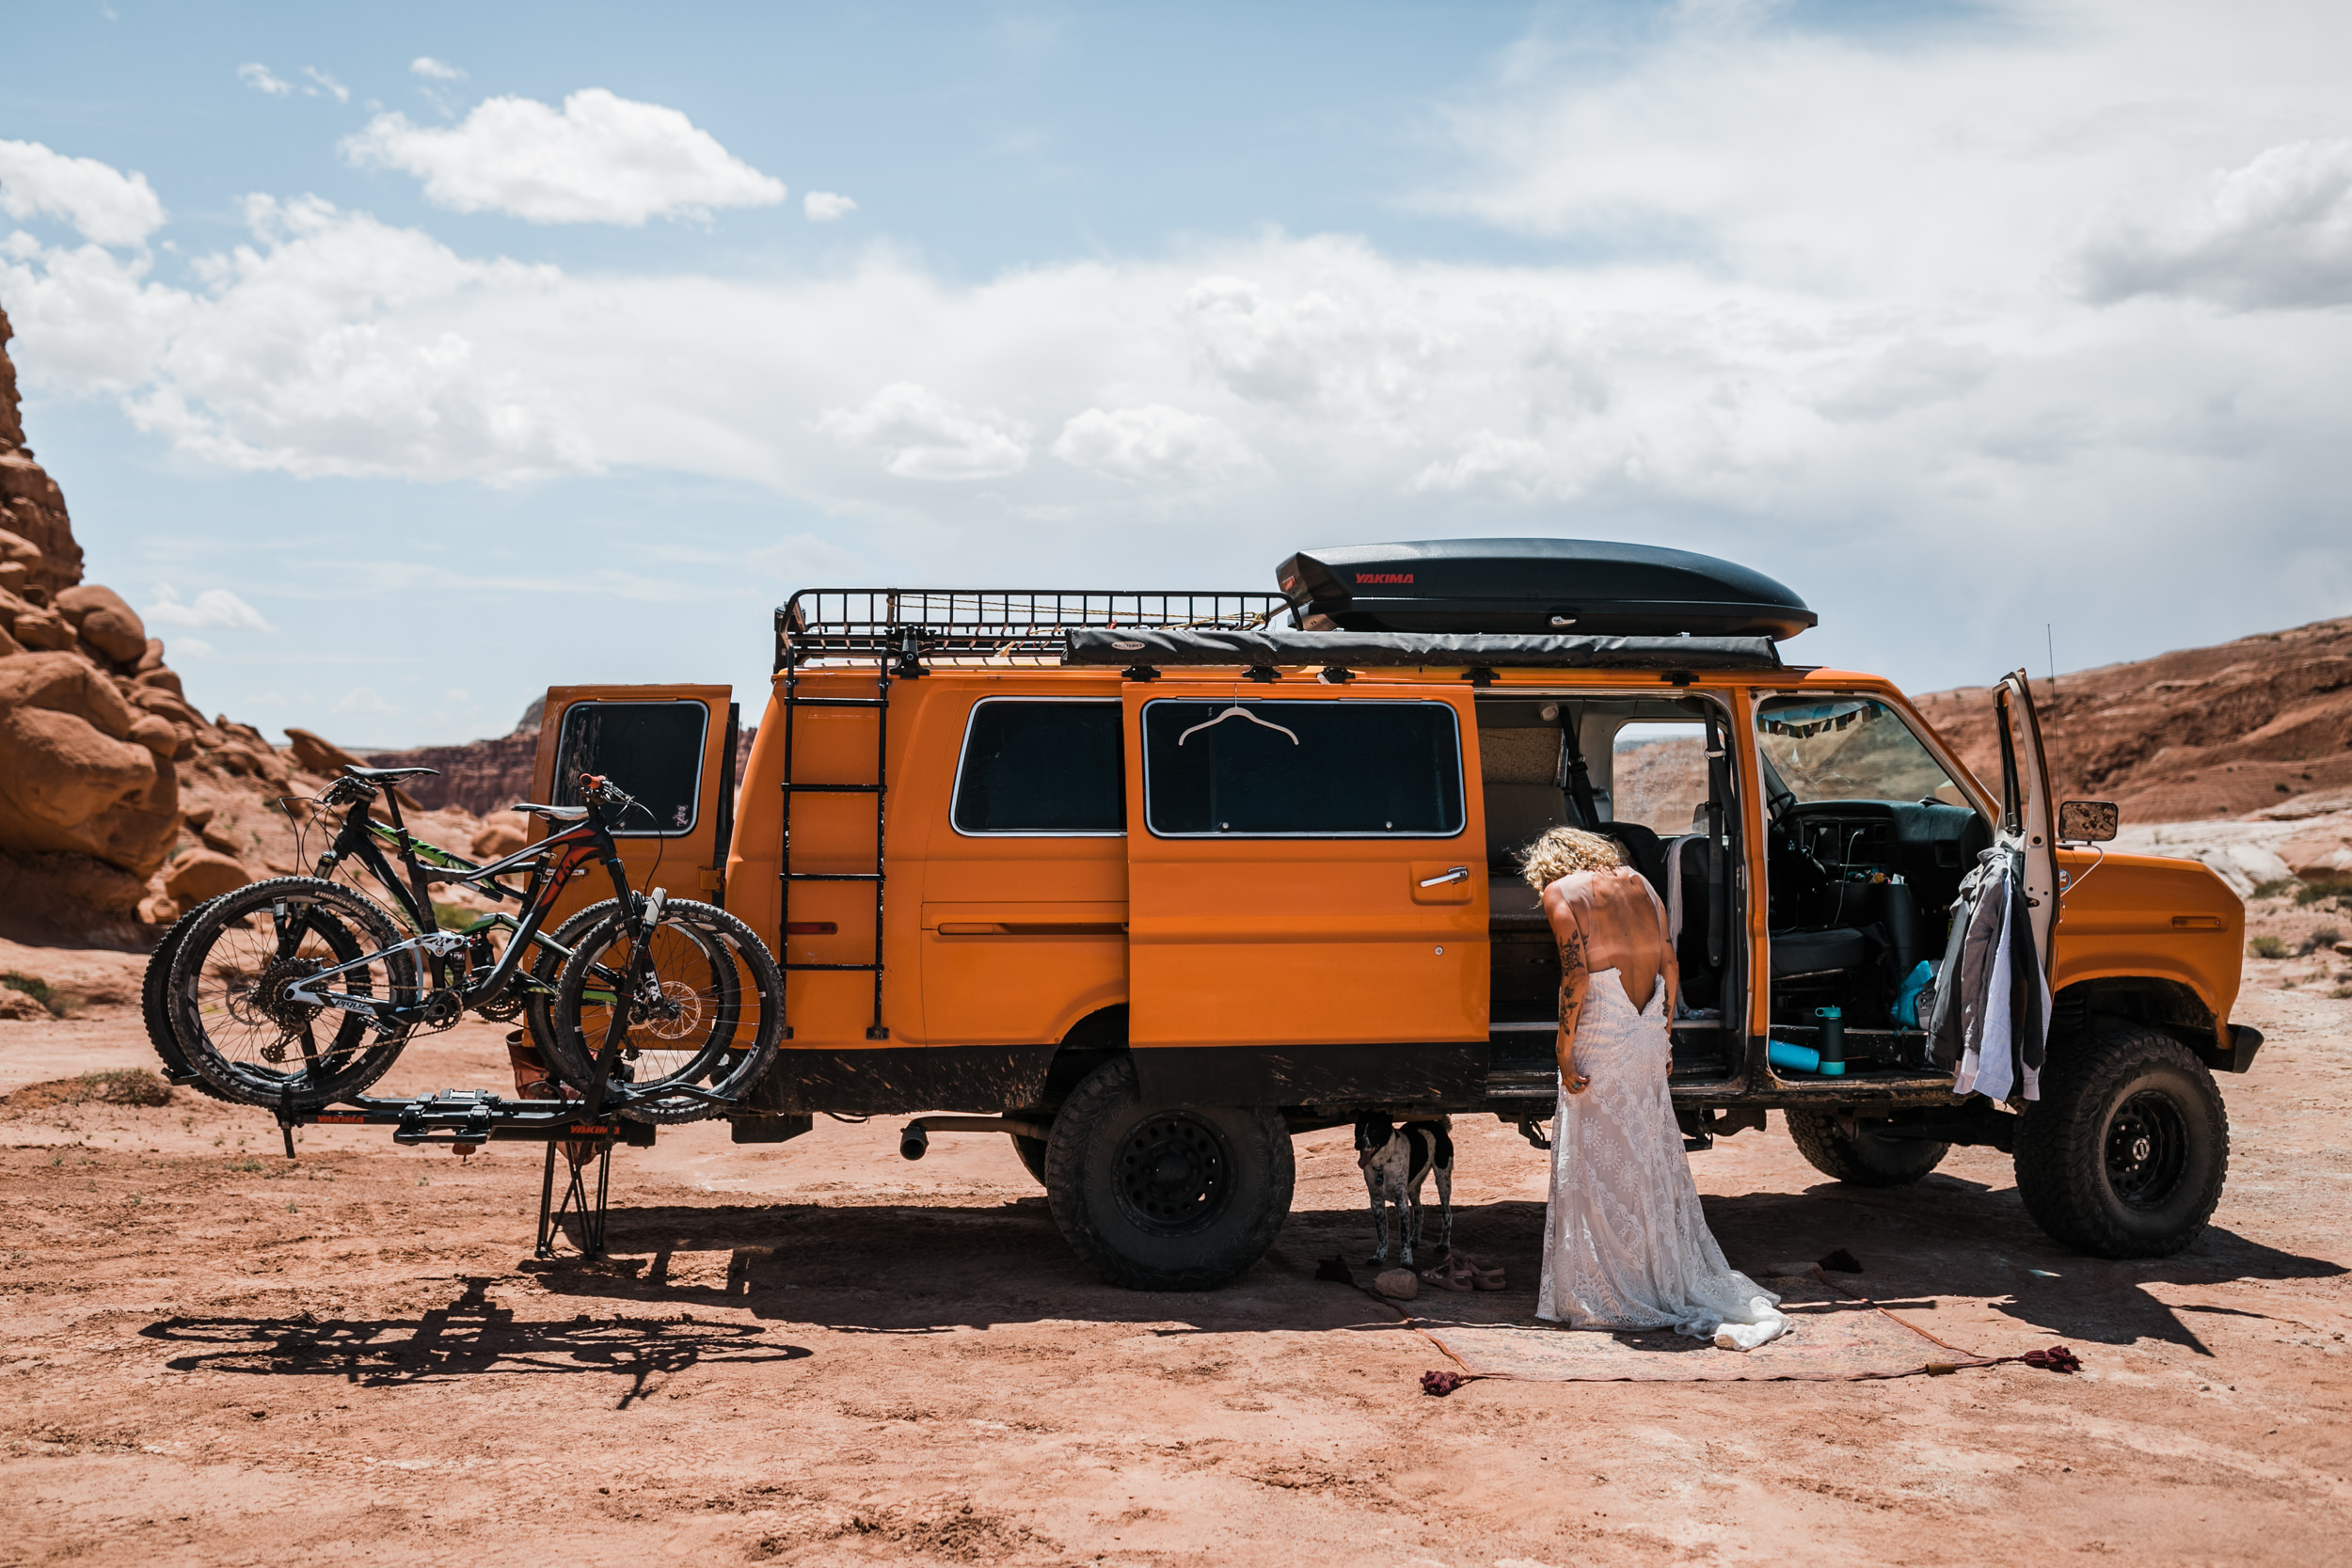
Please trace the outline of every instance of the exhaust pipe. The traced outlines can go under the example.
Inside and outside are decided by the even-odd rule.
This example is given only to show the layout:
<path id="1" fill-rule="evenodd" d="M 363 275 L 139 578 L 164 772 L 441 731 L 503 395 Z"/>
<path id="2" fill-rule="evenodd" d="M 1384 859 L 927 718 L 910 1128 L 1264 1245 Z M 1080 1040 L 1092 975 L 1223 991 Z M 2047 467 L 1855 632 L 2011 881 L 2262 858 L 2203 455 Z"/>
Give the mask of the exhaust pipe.
<path id="1" fill-rule="evenodd" d="M 1041 1141 L 1050 1136 L 1050 1122 L 1011 1117 L 944 1116 L 922 1117 L 910 1121 L 902 1132 L 898 1148 L 903 1157 L 911 1161 L 922 1159 L 928 1148 L 930 1132 L 994 1132 L 1027 1137 Z"/>

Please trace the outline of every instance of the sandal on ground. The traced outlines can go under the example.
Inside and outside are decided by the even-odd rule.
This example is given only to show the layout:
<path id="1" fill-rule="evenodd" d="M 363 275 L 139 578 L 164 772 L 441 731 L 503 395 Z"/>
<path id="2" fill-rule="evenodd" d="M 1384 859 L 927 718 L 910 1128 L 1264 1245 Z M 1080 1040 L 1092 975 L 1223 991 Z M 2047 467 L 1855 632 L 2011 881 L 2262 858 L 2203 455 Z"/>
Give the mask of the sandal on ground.
<path id="1" fill-rule="evenodd" d="M 1468 1292 L 1475 1289 L 1472 1274 L 1456 1259 L 1450 1257 L 1420 1272 L 1419 1278 L 1426 1284 L 1452 1292 Z"/>
<path id="2" fill-rule="evenodd" d="M 1466 1278 L 1471 1287 L 1481 1291 L 1500 1291 L 1507 1289 L 1504 1271 L 1502 1266 L 1487 1267 L 1478 1264 L 1474 1258 L 1458 1252 L 1452 1255 L 1449 1260 L 1460 1277 Z"/>

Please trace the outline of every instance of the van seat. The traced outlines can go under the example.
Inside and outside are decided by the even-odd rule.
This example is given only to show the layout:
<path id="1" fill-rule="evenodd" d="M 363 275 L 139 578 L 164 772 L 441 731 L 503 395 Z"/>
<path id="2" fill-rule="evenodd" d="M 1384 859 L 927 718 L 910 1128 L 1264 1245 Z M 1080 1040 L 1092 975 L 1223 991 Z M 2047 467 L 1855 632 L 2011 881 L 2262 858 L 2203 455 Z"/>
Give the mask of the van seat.
<path id="1" fill-rule="evenodd" d="M 1500 878 L 1518 872 L 1520 853 L 1551 828 L 1569 825 L 1564 791 L 1549 784 L 1491 784 L 1484 787 L 1490 875 Z M 1624 861 L 1649 880 L 1662 900 L 1667 895 L 1664 847 L 1655 832 L 1643 824 L 1629 822 L 1604 822 L 1597 831 L 1619 845 Z"/>
<path id="2" fill-rule="evenodd" d="M 1549 932 L 1549 923 L 1541 905 L 1541 895 L 1520 877 L 1489 877 L 1490 907 L 1489 928 L 1491 932 Z"/>
<path id="3" fill-rule="evenodd" d="M 1851 927 L 1820 930 L 1770 932 L 1771 973 L 1774 979 L 1860 968 L 1869 958 L 1870 942 L 1862 931 Z"/>

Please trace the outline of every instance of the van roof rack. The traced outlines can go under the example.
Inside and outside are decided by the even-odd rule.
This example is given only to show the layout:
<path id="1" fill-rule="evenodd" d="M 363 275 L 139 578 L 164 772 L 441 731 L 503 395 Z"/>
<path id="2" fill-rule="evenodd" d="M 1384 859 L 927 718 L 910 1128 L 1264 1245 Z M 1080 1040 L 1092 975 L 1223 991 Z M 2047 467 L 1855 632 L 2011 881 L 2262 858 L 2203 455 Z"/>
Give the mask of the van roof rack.
<path id="1" fill-rule="evenodd" d="M 1080 627 L 1261 631 L 1291 610 L 1280 594 L 1238 592 L 1060 591 L 827 588 L 799 590 L 776 611 L 774 673 L 819 660 L 894 658 L 904 671 L 930 661 L 957 665 L 1042 665 L 1062 663 L 1066 631 Z"/>

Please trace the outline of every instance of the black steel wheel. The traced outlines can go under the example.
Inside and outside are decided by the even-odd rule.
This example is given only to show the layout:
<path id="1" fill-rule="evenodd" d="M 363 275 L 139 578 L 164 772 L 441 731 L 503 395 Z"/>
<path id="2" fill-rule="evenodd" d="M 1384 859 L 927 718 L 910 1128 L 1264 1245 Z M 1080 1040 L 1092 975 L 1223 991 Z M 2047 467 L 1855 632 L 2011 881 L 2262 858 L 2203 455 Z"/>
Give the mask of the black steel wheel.
<path id="1" fill-rule="evenodd" d="M 2230 1144 L 2226 1109 L 2209 1069 L 2181 1042 L 2144 1025 L 2106 1019 L 2083 1037 L 2055 1039 L 2041 1082 L 2041 1099 L 2026 1105 L 2019 1125 L 2016 1167 L 2020 1195 L 2030 1215 L 2053 1237 L 2086 1253 L 2115 1259 L 2170 1256 L 2191 1243 L 2209 1221 L 2226 1181 Z"/>
<path id="2" fill-rule="evenodd" d="M 1290 1137 L 1279 1115 L 1265 1107 L 1145 1107 L 1139 1100 L 1133 1062 L 1122 1054 L 1096 1069 L 1058 1109 L 1046 1146 L 1044 1182 L 1055 1221 L 1075 1251 L 1108 1282 L 1141 1291 L 1211 1290 L 1247 1270 L 1270 1247 L 1289 1212 L 1295 1175 Z"/>
<path id="3" fill-rule="evenodd" d="M 292 877 L 260 881 L 208 902 L 191 918 L 173 958 L 167 1005 L 173 1037 L 190 1066 L 230 1100 L 261 1106 L 313 1110 L 361 1092 L 393 1066 L 410 1026 L 382 1022 L 349 1006 L 305 1002 L 294 989 L 329 970 L 338 970 L 321 990 L 373 1003 L 413 1005 L 422 996 L 416 954 L 401 946 L 405 935 L 381 908 L 347 887 L 312 878 Z"/>
<path id="4" fill-rule="evenodd" d="M 1889 1187 L 1915 1183 L 1932 1172 L 1950 1150 L 1947 1143 L 1886 1137 L 1859 1125 L 1850 1132 L 1840 1122 L 1838 1113 L 1826 1109 L 1790 1108 L 1784 1113 L 1790 1137 L 1805 1159 L 1823 1174 L 1847 1184 L 1867 1187 Z"/>
<path id="5" fill-rule="evenodd" d="M 1233 1157 L 1227 1142 L 1213 1122 L 1189 1109 L 1155 1112 L 1130 1128 L 1112 1160 L 1114 1188 L 1125 1217 L 1140 1228 L 1158 1235 L 1178 1236 L 1195 1233 L 1216 1223 L 1232 1196 Z"/>

